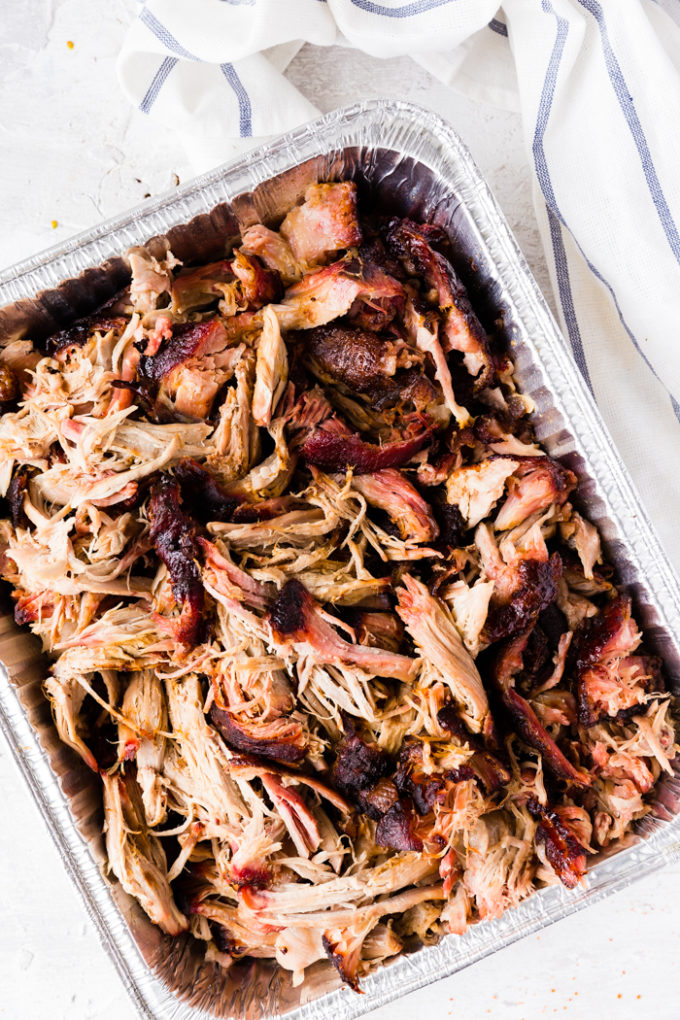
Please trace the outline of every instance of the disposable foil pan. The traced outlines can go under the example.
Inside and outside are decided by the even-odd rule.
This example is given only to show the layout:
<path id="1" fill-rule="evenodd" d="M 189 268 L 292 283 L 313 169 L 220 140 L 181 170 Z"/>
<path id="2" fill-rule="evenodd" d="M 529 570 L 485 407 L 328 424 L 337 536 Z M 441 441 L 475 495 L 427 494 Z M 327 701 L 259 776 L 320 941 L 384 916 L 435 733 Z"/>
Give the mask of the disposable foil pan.
<path id="1" fill-rule="evenodd" d="M 225 240 L 255 221 L 276 222 L 314 180 L 356 180 L 363 202 L 444 226 L 460 255 L 458 268 L 485 325 L 501 318 L 516 361 L 518 382 L 536 404 L 533 420 L 541 443 L 578 473 L 580 506 L 601 530 L 608 556 L 633 599 L 651 649 L 663 657 L 671 687 L 680 688 L 680 588 L 601 418 L 498 207 L 464 146 L 450 127 L 432 113 L 403 102 L 368 101 L 337 111 L 201 178 L 170 196 L 137 209 L 0 274 L 0 341 L 44 335 L 94 309 L 128 282 L 129 270 L 122 254 L 132 245 L 146 243 L 152 251 L 167 239 L 182 261 L 206 260 L 223 254 Z M 542 890 L 500 918 L 472 926 L 465 935 L 444 937 L 437 946 L 419 948 L 382 967 L 363 981 L 364 996 L 341 987 L 331 964 L 315 964 L 301 988 L 293 989 L 289 976 L 264 960 L 225 970 L 204 962 L 192 939 L 163 937 L 116 881 L 105 876 L 99 781 L 57 737 L 41 687 L 46 665 L 35 640 L 17 628 L 7 605 L 0 616 L 0 721 L 4 734 L 83 900 L 141 1016 L 163 1020 L 282 1017 L 299 1020 L 351 1018 L 455 971 L 607 895 L 680 856 L 680 784 L 675 776 L 660 783 L 652 811 L 623 849 L 592 862 L 586 886 L 569 892 L 561 886 Z"/>

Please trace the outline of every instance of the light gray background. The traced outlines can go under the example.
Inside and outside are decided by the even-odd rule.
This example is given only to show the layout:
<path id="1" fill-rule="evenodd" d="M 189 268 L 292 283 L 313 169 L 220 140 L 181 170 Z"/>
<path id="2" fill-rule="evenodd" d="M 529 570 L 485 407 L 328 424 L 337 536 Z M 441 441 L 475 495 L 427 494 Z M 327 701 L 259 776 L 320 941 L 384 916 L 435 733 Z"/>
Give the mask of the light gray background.
<path id="1" fill-rule="evenodd" d="M 130 108 L 118 90 L 114 65 L 123 35 L 136 6 L 131 0 L 4 0 L 0 30 L 0 267 L 26 257 L 142 200 L 146 194 L 157 195 L 192 177 L 191 162 L 173 135 Z M 372 1020 L 408 1020 L 412 1017 L 517 1020 L 562 1016 L 574 1020 L 678 1020 L 680 1013 L 678 954 L 680 950 L 680 866 L 675 866 L 456 975 L 371 1014 Z M 0 740 L 0 1017 L 22 1020 L 134 1020 L 132 1008 L 5 748 Z M 288 75 L 322 111 L 370 96 L 399 97 L 433 109 L 449 120 L 468 145 L 496 195 L 543 290 L 550 300 L 548 276 L 535 224 L 519 117 L 455 95 L 406 58 L 380 62 L 344 49 L 321 50 L 305 46 L 292 63 Z"/>

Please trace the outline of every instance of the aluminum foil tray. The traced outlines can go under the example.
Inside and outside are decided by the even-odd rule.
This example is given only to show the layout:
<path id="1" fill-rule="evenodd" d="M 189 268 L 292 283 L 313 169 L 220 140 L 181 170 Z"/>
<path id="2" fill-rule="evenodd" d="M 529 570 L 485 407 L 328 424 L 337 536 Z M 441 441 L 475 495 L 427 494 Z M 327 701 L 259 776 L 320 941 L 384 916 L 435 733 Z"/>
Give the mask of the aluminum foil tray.
<path id="1" fill-rule="evenodd" d="M 444 226 L 460 255 L 458 267 L 483 322 L 490 323 L 501 317 L 515 356 L 519 384 L 535 403 L 534 424 L 546 449 L 578 473 L 580 506 L 601 529 L 607 553 L 634 602 L 652 650 L 663 657 L 671 687 L 680 692 L 680 588 L 601 418 L 498 207 L 464 146 L 449 126 L 433 114 L 404 102 L 366 101 L 331 114 L 196 180 L 178 192 L 132 211 L 0 274 L 0 344 L 21 336 L 40 337 L 94 309 L 128 282 L 129 272 L 123 253 L 132 245 L 146 243 L 152 251 L 165 237 L 182 261 L 215 259 L 240 228 L 257 221 L 274 222 L 317 180 L 356 179 L 363 201 Z M 446 936 L 437 946 L 420 948 L 382 967 L 364 981 L 364 996 L 341 987 L 331 964 L 315 964 L 301 988 L 293 989 L 289 976 L 265 960 L 238 965 L 226 972 L 203 961 L 189 938 L 165 938 L 104 869 L 101 803 L 96 778 L 58 738 L 40 685 L 47 669 L 36 640 L 16 627 L 8 605 L 0 608 L 0 725 L 69 872 L 141 1016 L 158 1020 L 285 1017 L 294 1020 L 349 1019 L 457 970 L 609 894 L 680 856 L 680 781 L 670 776 L 658 786 L 652 812 L 621 850 L 593 861 L 585 886 L 572 891 L 556 886 L 539 892 L 498 919 L 473 925 L 464 936 Z"/>

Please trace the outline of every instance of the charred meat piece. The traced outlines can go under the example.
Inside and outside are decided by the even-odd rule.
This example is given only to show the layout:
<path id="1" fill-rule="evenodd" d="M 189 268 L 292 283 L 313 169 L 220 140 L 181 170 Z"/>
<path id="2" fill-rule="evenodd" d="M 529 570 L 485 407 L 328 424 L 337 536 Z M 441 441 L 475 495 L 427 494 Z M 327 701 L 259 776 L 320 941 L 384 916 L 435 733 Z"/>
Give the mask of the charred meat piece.
<path id="1" fill-rule="evenodd" d="M 503 787 L 508 785 L 512 777 L 511 772 L 499 759 L 496 755 L 489 751 L 476 750 L 470 759 L 468 764 L 481 784 L 487 794 L 491 794 Z"/>
<path id="2" fill-rule="evenodd" d="M 398 653 L 404 634 L 403 625 L 396 615 L 388 612 L 372 611 L 361 611 L 356 614 L 354 626 L 358 643 L 383 648 Z"/>
<path id="3" fill-rule="evenodd" d="M 139 360 L 138 373 L 141 389 L 156 401 L 156 407 L 167 407 L 186 419 L 201 420 L 209 415 L 213 401 L 223 382 L 232 375 L 235 362 L 239 357 L 237 349 L 227 347 L 229 343 L 224 325 L 217 319 L 173 325 L 170 338 L 163 341 L 157 353 L 153 355 L 142 355 Z"/>
<path id="4" fill-rule="evenodd" d="M 180 485 L 167 475 L 162 475 L 152 488 L 149 505 L 150 535 L 155 551 L 167 568 L 171 581 L 174 598 L 181 609 L 181 615 L 177 622 L 176 639 L 183 644 L 196 645 L 204 639 L 206 628 L 204 616 L 204 591 L 197 562 L 199 555 L 196 524 L 182 509 Z"/>
<path id="5" fill-rule="evenodd" d="M 322 937 L 322 944 L 328 958 L 338 972 L 344 984 L 352 988 L 354 992 L 361 993 L 361 989 L 358 981 L 367 934 L 374 928 L 376 923 L 374 919 L 364 920 L 360 919 L 355 924 L 345 927 L 326 930 Z"/>
<path id="6" fill-rule="evenodd" d="M 280 300 L 283 294 L 283 288 L 278 273 L 265 266 L 257 256 L 247 254 L 241 251 L 235 251 L 232 263 L 232 271 L 239 282 L 246 310 L 256 310 L 266 305 Z"/>
<path id="7" fill-rule="evenodd" d="M 401 777 L 397 786 L 403 803 L 406 798 L 410 798 L 419 816 L 427 815 L 432 810 L 438 794 L 445 788 L 445 780 L 443 776 L 419 776 L 415 774 L 405 779 Z M 458 779 L 473 779 L 475 774 L 472 768 L 463 767 L 458 772 Z"/>
<path id="8" fill-rule="evenodd" d="M 328 255 L 360 244 L 362 237 L 357 215 L 356 185 L 352 182 L 328 184 L 313 184 L 306 190 L 304 204 L 295 207 L 288 213 L 280 227 L 280 233 L 286 239 L 296 259 L 311 265 L 321 261 Z"/>
<path id="9" fill-rule="evenodd" d="M 533 688 L 538 686 L 545 673 L 546 669 L 552 667 L 552 651 L 547 636 L 538 622 L 531 631 L 523 656 L 522 689 L 530 693 Z"/>
<path id="10" fill-rule="evenodd" d="M 330 615 L 321 613 L 316 602 L 299 580 L 293 579 L 286 582 L 269 613 L 269 622 L 274 640 L 283 646 L 291 644 L 316 653 L 326 663 L 344 663 L 365 668 L 375 675 L 408 680 L 413 676 L 415 662 L 405 656 L 389 652 L 383 649 L 352 644 L 341 638 L 329 623 Z"/>
<path id="11" fill-rule="evenodd" d="M 423 850 L 423 844 L 422 840 L 415 830 L 417 823 L 417 817 L 409 800 L 404 798 L 393 805 L 382 817 L 376 827 L 375 837 L 377 845 L 399 851 L 412 851 L 419 852 Z"/>
<path id="12" fill-rule="evenodd" d="M 474 771 L 464 766 L 455 772 L 449 770 L 446 774 L 428 774 L 422 770 L 422 743 L 410 738 L 402 748 L 396 770 L 390 778 L 393 766 L 387 755 L 375 745 L 362 740 L 356 733 L 349 718 L 345 717 L 346 736 L 341 745 L 333 771 L 334 784 L 354 801 L 357 806 L 377 822 L 381 828 L 382 841 L 378 839 L 379 844 L 394 849 L 416 849 L 423 844 L 413 830 L 418 822 L 413 813 L 414 808 L 420 816 L 427 815 L 432 809 L 437 796 L 447 783 L 474 778 Z"/>
<path id="13" fill-rule="evenodd" d="M 342 435 L 319 426 L 305 440 L 301 453 L 305 461 L 327 472 L 341 472 L 352 466 L 357 474 L 366 474 L 400 466 L 407 463 L 425 444 L 431 434 L 431 428 L 427 427 L 419 434 L 407 439 L 388 443 L 380 446 L 363 441 L 357 434 Z"/>
<path id="14" fill-rule="evenodd" d="M 574 654 L 577 668 L 587 667 L 614 657 L 631 653 L 639 645 L 640 637 L 637 627 L 631 613 L 631 601 L 628 596 L 620 595 L 608 603 L 598 615 L 583 621 L 574 639 Z"/>
<path id="15" fill-rule="evenodd" d="M 28 490 L 30 480 L 38 474 L 38 470 L 28 465 L 21 465 L 14 470 L 7 494 L 7 498 L 12 522 L 14 528 L 27 528 L 30 524 L 23 509 L 24 497 Z"/>
<path id="16" fill-rule="evenodd" d="M 562 565 L 559 553 L 554 553 L 547 562 L 535 559 L 524 559 L 515 565 L 515 586 L 509 595 L 501 598 L 493 597 L 484 630 L 484 638 L 490 642 L 515 635 L 533 625 L 539 614 L 554 601 L 557 595 L 557 584 L 561 575 Z"/>
<path id="17" fill-rule="evenodd" d="M 552 603 L 541 612 L 539 619 L 540 626 L 548 641 L 551 647 L 555 649 L 558 647 L 561 638 L 568 630 L 568 624 L 565 616 L 556 604 Z"/>
<path id="18" fill-rule="evenodd" d="M 456 737 L 462 743 L 472 739 L 464 724 L 458 709 L 452 702 L 446 702 L 437 714 L 437 721 L 440 727 Z"/>
<path id="19" fill-rule="evenodd" d="M 385 378 L 379 387 L 374 390 L 370 396 L 371 407 L 378 413 L 383 422 L 392 424 L 399 423 L 405 414 L 411 412 L 427 412 L 429 407 L 440 403 L 440 395 L 434 383 L 417 368 L 396 371 L 394 376 Z M 336 403 L 341 403 L 336 395 Z"/>
<path id="20" fill-rule="evenodd" d="M 140 359 L 138 372 L 141 378 L 158 385 L 175 369 L 191 358 L 214 353 L 223 349 L 227 342 L 226 332 L 219 319 L 211 319 L 200 322 L 190 322 L 173 325 L 170 338 L 163 343 L 158 353 L 152 356 L 143 355 Z"/>
<path id="21" fill-rule="evenodd" d="M 344 384 L 353 392 L 378 395 L 386 378 L 393 376 L 399 367 L 410 367 L 411 358 L 407 364 L 400 364 L 399 351 L 393 343 L 368 330 L 354 329 L 335 324 L 329 324 L 301 333 L 307 363 L 315 374 L 324 382 L 334 381 Z"/>
<path id="22" fill-rule="evenodd" d="M 392 220 L 387 235 L 387 242 L 390 249 L 395 255 L 403 260 L 409 272 L 422 275 L 435 292 L 437 303 L 444 316 L 444 328 L 443 332 L 444 350 L 461 352 L 468 373 L 475 378 L 475 389 L 479 390 L 490 384 L 493 378 L 493 366 L 486 335 L 470 303 L 466 290 L 449 261 L 429 243 L 428 232 L 411 220 Z"/>
<path id="23" fill-rule="evenodd" d="M 586 773 L 576 768 L 566 757 L 538 719 L 529 702 L 518 693 L 515 686 L 517 678 L 523 667 L 523 656 L 530 634 L 528 631 L 506 643 L 498 654 L 492 670 L 492 679 L 495 688 L 515 730 L 525 742 L 541 754 L 545 764 L 555 778 L 582 789 L 591 785 L 592 780 Z"/>
<path id="24" fill-rule="evenodd" d="M 431 509 L 439 530 L 439 542 L 441 546 L 455 548 L 466 545 L 465 536 L 468 529 L 465 520 L 457 506 L 453 506 L 445 502 L 437 500 L 431 503 Z"/>
<path id="25" fill-rule="evenodd" d="M 292 763 L 300 761 L 305 755 L 306 747 L 302 727 L 298 721 L 286 718 L 279 718 L 262 721 L 251 719 L 236 718 L 234 714 L 214 704 L 210 711 L 210 719 L 229 745 L 239 751 L 280 762 Z"/>
<path id="26" fill-rule="evenodd" d="M 392 808 L 400 799 L 398 790 L 394 782 L 388 778 L 382 778 L 370 789 L 363 791 L 359 799 L 362 810 L 372 818 L 377 821 Z"/>
<path id="27" fill-rule="evenodd" d="M 47 338 L 45 345 L 46 352 L 51 356 L 65 355 L 71 349 L 84 346 L 96 332 L 104 334 L 112 330 L 120 333 L 127 325 L 127 319 L 121 316 L 108 314 L 105 309 L 77 320 L 71 325 Z"/>
<path id="28" fill-rule="evenodd" d="M 380 780 L 389 775 L 392 769 L 392 764 L 387 754 L 376 745 L 365 741 L 358 736 L 349 716 L 344 715 L 345 736 L 339 746 L 335 763 L 332 772 L 332 782 L 337 789 L 363 808 L 364 804 L 363 795 L 377 786 Z"/>
<path id="29" fill-rule="evenodd" d="M 527 805 L 532 814 L 539 822 L 535 837 L 536 843 L 544 845 L 547 858 L 561 882 L 569 889 L 576 888 L 586 871 L 586 851 L 569 827 L 554 810 L 542 806 L 537 800 L 532 798 Z"/>
<path id="30" fill-rule="evenodd" d="M 213 474 L 194 459 L 188 458 L 178 463 L 175 469 L 175 475 L 180 482 L 183 505 L 187 508 L 191 516 L 202 523 L 213 521 L 228 521 L 233 519 L 233 514 L 241 504 L 241 500 L 226 494 Z"/>
<path id="31" fill-rule="evenodd" d="M 3 415 L 16 409 L 20 395 L 20 390 L 19 381 L 16 374 L 10 366 L 6 364 L 0 363 L 0 415 Z"/>
<path id="32" fill-rule="evenodd" d="M 474 778 L 474 771 L 465 765 L 456 770 L 448 770 L 445 774 L 440 772 L 428 772 L 423 769 L 423 743 L 415 738 L 407 738 L 400 751 L 398 764 L 393 778 L 396 788 L 403 797 L 410 798 L 418 814 L 422 816 L 427 815 L 432 809 L 439 793 L 445 788 L 447 782 L 456 782 Z"/>
<path id="33" fill-rule="evenodd" d="M 640 635 L 631 613 L 630 597 L 620 595 L 607 603 L 595 617 L 584 619 L 574 637 L 573 643 L 579 707 L 579 719 L 584 726 L 591 726 L 600 719 L 634 711 L 644 702 L 651 680 L 659 671 L 652 657 L 633 654 L 640 643 Z"/>
<path id="34" fill-rule="evenodd" d="M 381 234 L 381 229 L 386 225 L 382 223 L 370 223 L 362 222 L 363 241 L 359 247 L 358 253 L 363 262 L 375 265 L 392 277 L 403 283 L 407 282 L 408 276 L 401 261 L 392 255 L 388 249 Z"/>
<path id="35" fill-rule="evenodd" d="M 500 759 L 498 754 L 484 748 L 484 742 L 493 746 L 494 741 L 487 739 L 483 742 L 480 738 L 469 733 L 463 724 L 461 719 L 453 705 L 445 705 L 437 714 L 437 720 L 442 729 L 447 730 L 458 738 L 461 744 L 466 743 L 475 750 L 464 769 L 469 767 L 487 794 L 491 794 L 509 783 L 511 779 L 511 773 L 507 767 Z"/>

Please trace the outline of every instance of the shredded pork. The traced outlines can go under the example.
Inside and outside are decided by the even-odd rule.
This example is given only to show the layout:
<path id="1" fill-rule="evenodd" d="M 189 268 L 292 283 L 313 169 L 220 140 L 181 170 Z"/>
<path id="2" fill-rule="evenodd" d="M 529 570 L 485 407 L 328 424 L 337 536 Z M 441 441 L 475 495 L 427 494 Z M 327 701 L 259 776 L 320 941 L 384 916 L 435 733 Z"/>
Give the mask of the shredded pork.
<path id="1" fill-rule="evenodd" d="M 570 503 L 577 478 L 538 447 L 501 338 L 480 321 L 453 266 L 449 241 L 437 227 L 360 215 L 353 183 L 312 185 L 279 227 L 251 224 L 235 248 L 206 266 L 181 266 L 170 252 L 130 252 L 131 285 L 114 303 L 42 342 L 16 341 L 2 353 L 0 562 L 15 602 L 15 620 L 37 633 L 52 663 L 45 685 L 59 736 L 101 779 L 109 868 L 163 932 L 204 940 L 208 958 L 226 966 L 243 957 L 271 957 L 299 983 L 307 967 L 326 957 L 350 987 L 415 936 L 425 941 L 503 912 L 546 883 L 579 884 L 593 852 L 621 838 L 646 811 L 650 790 L 675 757 L 673 720 L 658 661 L 646 651 L 629 599 L 616 591 L 594 527 Z"/>

